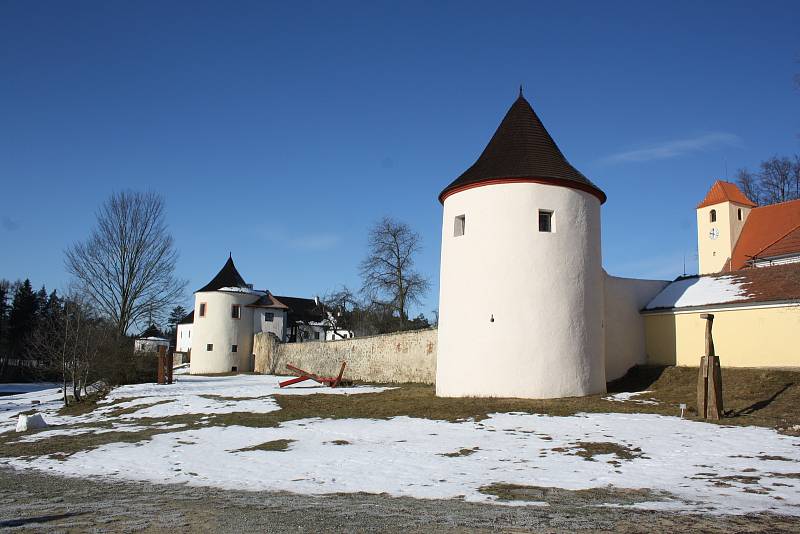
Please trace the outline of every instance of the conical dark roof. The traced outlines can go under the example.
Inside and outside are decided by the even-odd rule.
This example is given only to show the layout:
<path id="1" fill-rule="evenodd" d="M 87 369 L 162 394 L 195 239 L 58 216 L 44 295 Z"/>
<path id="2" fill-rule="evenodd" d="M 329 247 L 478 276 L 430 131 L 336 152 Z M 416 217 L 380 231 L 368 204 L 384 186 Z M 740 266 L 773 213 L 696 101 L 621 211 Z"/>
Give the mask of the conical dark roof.
<path id="1" fill-rule="evenodd" d="M 443 190 L 439 197 L 440 203 L 452 193 L 484 183 L 521 182 L 532 182 L 551 183 L 583 190 L 595 195 L 603 204 L 607 196 L 595 185 L 567 161 L 533 109 L 521 93 L 518 99 L 514 102 L 486 147 L 476 162 Z"/>
<path id="2" fill-rule="evenodd" d="M 239 287 L 244 288 L 248 287 L 236 268 L 230 255 L 229 258 L 223 267 L 213 279 L 206 285 L 196 292 L 205 292 L 218 290 L 224 287 Z"/>

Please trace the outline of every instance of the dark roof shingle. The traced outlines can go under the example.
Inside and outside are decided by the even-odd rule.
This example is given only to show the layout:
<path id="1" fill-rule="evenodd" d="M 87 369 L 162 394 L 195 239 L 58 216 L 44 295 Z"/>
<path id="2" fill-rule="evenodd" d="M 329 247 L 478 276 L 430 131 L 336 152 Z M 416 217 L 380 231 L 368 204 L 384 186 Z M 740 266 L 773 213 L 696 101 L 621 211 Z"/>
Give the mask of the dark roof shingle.
<path id="1" fill-rule="evenodd" d="M 234 287 L 247 288 L 247 285 L 237 270 L 231 257 L 229 255 L 229 258 L 223 267 L 213 279 L 207 284 L 195 292 L 206 292 L 219 290 L 220 288 L 227 287 Z"/>
<path id="2" fill-rule="evenodd" d="M 505 182 L 544 182 L 583 190 L 595 195 L 603 204 L 607 195 L 568 162 L 526 99 L 520 94 L 519 98 L 514 102 L 481 155 L 475 163 L 442 191 L 439 196 L 440 203 L 449 195 L 461 190 L 481 184 Z"/>

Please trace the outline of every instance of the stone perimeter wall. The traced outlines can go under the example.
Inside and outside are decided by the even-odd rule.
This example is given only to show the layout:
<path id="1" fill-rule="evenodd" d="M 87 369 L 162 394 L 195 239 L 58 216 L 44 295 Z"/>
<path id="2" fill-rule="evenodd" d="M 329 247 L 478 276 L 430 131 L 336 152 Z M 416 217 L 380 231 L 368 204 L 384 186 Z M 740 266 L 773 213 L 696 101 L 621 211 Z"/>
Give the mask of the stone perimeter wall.
<path id="1" fill-rule="evenodd" d="M 280 343 L 274 335 L 266 333 L 256 334 L 254 343 L 255 373 L 288 375 L 285 365 L 289 363 L 313 373 L 328 376 L 337 376 L 342 361 L 348 362 L 344 375 L 345 379 L 381 383 L 400 383 L 409 382 L 434 384 L 436 372 L 437 329 L 420 330 L 326 342 Z"/>

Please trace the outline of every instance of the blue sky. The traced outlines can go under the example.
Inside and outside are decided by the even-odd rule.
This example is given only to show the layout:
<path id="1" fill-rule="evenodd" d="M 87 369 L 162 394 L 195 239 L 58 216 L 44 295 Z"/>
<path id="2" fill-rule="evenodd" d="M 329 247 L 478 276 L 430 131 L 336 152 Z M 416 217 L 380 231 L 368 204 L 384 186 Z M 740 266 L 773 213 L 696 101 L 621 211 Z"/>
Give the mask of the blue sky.
<path id="1" fill-rule="evenodd" d="M 610 198 L 603 208 L 603 256 L 607 271 L 622 276 L 672 278 L 682 273 L 684 254 L 690 272 L 696 270 L 695 207 L 713 181 L 774 155 L 800 153 L 800 95 L 791 78 L 800 71 L 800 2 L 558 2 L 358 2 L 1 2 L 0 16 L 0 278 L 30 278 L 35 286 L 66 287 L 63 249 L 90 232 L 98 204 L 119 189 L 157 190 L 166 197 L 169 224 L 180 252 L 179 273 L 194 290 L 209 281 L 231 253 L 245 279 L 279 294 L 314 296 L 344 284 L 356 287 L 369 224 L 385 214 L 407 222 L 424 237 L 417 268 L 433 280 L 432 290 L 419 310 L 427 314 L 437 306 L 441 208 L 436 195 L 476 159 L 516 96 L 519 85 L 571 163 L 602 188 Z"/>

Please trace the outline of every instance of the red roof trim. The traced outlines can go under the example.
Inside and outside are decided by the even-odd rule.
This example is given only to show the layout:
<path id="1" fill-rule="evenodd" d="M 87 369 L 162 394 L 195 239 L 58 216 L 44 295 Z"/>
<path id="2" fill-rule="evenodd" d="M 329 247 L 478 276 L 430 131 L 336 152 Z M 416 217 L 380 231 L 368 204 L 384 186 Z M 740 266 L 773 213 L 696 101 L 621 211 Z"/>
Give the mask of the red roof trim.
<path id="1" fill-rule="evenodd" d="M 456 193 L 483 186 L 513 183 L 534 183 L 560 186 L 583 191 L 591 194 L 599 199 L 602 205 L 607 199 L 606 195 L 601 191 L 591 185 L 572 180 L 553 178 L 510 178 L 494 178 L 468 184 L 450 189 L 442 192 L 439 197 L 439 201 L 443 204 L 446 198 Z"/>

